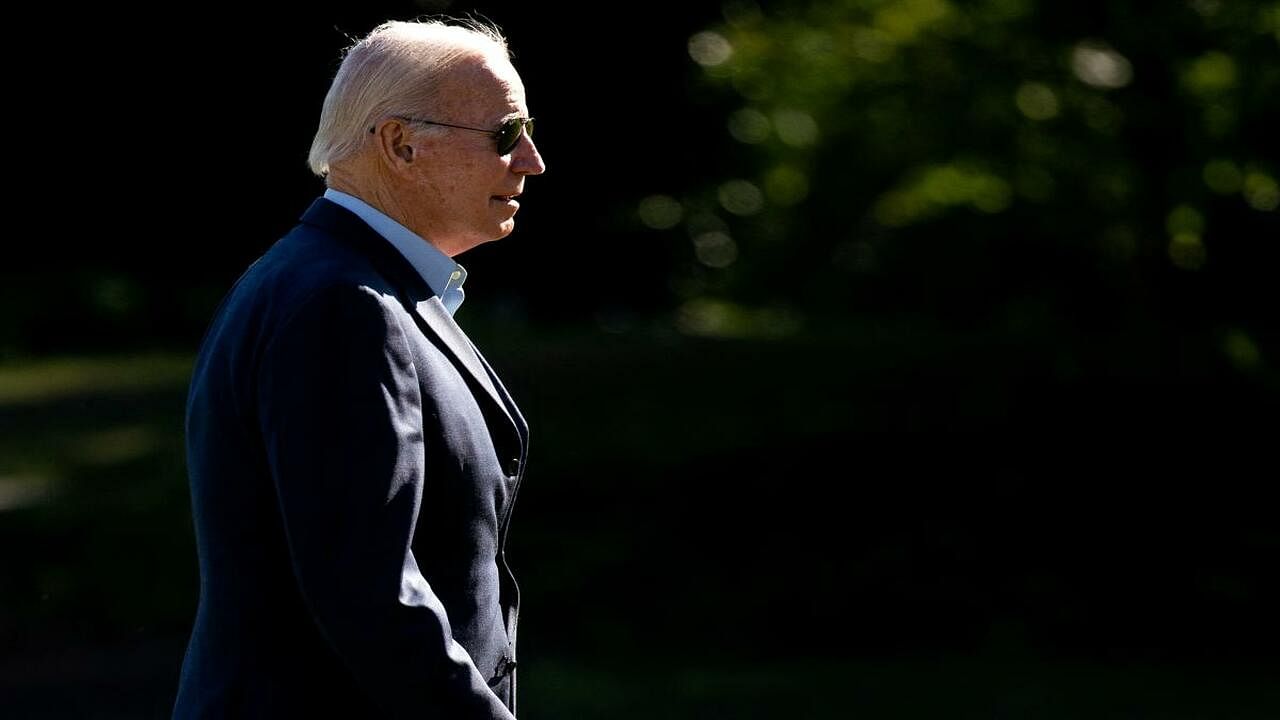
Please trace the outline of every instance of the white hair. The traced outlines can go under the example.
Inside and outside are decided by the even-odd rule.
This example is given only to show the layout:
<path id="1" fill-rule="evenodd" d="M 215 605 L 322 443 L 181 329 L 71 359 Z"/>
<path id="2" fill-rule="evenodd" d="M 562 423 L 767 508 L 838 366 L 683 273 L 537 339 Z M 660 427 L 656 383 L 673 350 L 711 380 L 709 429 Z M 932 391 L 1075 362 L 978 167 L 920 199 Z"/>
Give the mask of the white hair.
<path id="1" fill-rule="evenodd" d="M 366 140 L 368 129 L 381 119 L 393 115 L 412 115 L 426 112 L 438 100 L 440 80 L 458 61 L 478 54 L 499 53 L 509 60 L 510 52 L 506 40 L 496 26 L 472 19 L 461 20 L 446 18 L 409 22 L 391 21 L 380 25 L 348 49 L 323 103 L 318 128 L 308 156 L 308 164 L 315 174 L 325 178 L 331 165 L 356 152 Z"/>

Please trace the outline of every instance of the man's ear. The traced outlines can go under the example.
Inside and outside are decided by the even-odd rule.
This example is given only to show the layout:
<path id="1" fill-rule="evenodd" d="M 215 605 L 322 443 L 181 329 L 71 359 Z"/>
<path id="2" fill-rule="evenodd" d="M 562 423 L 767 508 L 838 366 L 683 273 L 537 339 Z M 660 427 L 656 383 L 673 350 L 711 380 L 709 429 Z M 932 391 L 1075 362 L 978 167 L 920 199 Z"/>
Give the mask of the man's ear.
<path id="1" fill-rule="evenodd" d="M 414 149 L 409 140 L 409 136 L 404 125 L 396 120 L 392 120 L 374 128 L 370 128 L 370 132 L 375 135 L 380 153 L 388 164 L 394 166 L 399 166 L 403 163 L 412 163 L 414 159 Z"/>

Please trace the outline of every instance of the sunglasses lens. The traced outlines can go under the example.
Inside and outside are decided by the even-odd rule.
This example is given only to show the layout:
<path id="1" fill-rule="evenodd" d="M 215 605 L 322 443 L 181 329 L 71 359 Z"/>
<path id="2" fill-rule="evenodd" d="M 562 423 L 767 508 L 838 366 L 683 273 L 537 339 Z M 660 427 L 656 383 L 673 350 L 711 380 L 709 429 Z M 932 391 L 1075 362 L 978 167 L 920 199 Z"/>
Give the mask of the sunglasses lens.
<path id="1" fill-rule="evenodd" d="M 516 118 L 506 121 L 501 127 L 497 135 L 498 152 L 503 155 L 512 151 L 519 142 L 522 131 L 531 137 L 533 128 L 532 119 L 524 120 Z"/>

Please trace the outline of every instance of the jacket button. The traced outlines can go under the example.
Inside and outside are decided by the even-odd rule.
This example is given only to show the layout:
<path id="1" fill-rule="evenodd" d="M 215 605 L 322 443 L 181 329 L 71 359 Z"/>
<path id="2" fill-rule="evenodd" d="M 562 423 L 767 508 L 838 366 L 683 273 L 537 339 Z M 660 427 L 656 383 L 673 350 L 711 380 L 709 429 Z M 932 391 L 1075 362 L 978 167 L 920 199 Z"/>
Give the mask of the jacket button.
<path id="1" fill-rule="evenodd" d="M 517 458 L 513 458 L 508 462 L 507 473 L 510 476 L 514 477 L 518 475 L 520 467 L 520 461 L 518 457 Z"/>

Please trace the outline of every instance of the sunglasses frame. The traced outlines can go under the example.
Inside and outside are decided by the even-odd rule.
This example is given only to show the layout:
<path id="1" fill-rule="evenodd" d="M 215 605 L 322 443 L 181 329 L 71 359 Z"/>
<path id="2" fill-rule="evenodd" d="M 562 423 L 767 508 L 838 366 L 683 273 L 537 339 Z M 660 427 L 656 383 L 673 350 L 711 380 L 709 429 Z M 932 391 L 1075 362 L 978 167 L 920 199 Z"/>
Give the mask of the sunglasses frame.
<path id="1" fill-rule="evenodd" d="M 532 138 L 534 123 L 534 118 L 511 118 L 502 122 L 497 130 L 491 130 L 407 116 L 394 115 L 394 118 L 402 121 L 446 127 L 484 133 L 490 135 L 494 140 L 499 155 L 507 155 L 517 146 L 522 135 Z M 515 134 L 505 143 L 501 142 L 504 133 L 511 132 L 512 127 L 516 129 Z M 369 133 L 373 134 L 376 130 L 370 126 Z"/>

